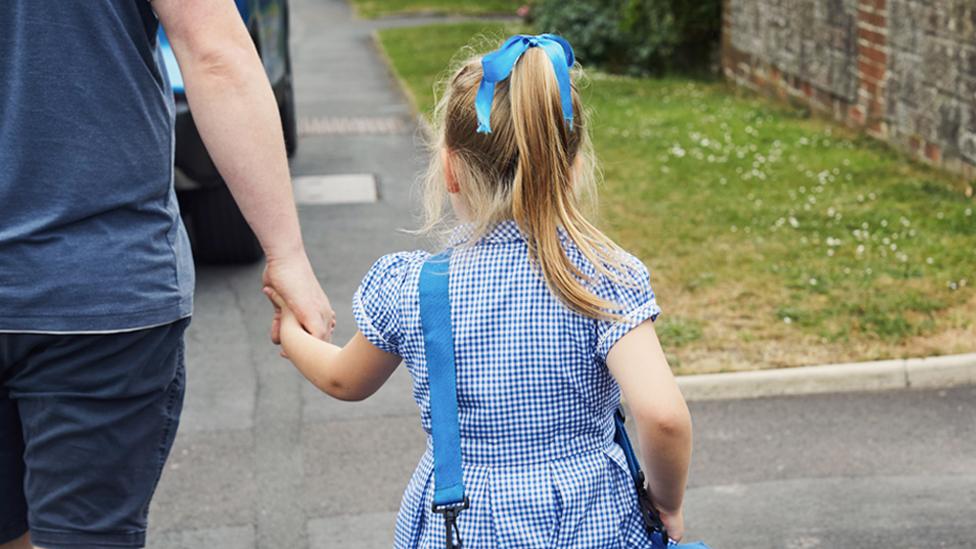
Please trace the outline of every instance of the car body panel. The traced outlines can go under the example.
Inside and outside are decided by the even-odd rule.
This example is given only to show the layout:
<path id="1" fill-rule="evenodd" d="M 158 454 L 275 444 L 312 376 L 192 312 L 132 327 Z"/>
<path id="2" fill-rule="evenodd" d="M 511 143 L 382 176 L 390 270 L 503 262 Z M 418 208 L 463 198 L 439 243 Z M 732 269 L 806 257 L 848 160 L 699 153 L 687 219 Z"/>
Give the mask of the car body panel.
<path id="1" fill-rule="evenodd" d="M 289 62 L 288 51 L 288 6 L 284 0 L 235 0 L 236 6 L 257 48 L 269 80 L 275 87 L 286 76 Z M 182 94 L 184 90 L 183 79 L 176 58 L 163 28 L 159 27 L 158 35 L 166 70 L 174 92 Z"/>
<path id="2" fill-rule="evenodd" d="M 235 0 L 236 6 L 257 48 L 277 101 L 281 104 L 285 93 L 290 89 L 290 58 L 288 48 L 288 0 Z M 175 96 L 176 116 L 176 140 L 175 165 L 194 185 L 202 187 L 221 185 L 222 181 L 197 131 L 185 97 L 184 81 L 175 56 L 164 30 L 160 25 L 158 36 L 164 65 Z"/>

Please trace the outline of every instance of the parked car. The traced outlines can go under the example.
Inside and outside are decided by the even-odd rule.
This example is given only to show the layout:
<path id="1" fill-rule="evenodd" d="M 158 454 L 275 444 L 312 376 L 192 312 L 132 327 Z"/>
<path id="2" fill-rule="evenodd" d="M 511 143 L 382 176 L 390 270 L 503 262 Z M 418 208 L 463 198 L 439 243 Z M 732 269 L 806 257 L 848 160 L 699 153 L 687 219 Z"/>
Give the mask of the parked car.
<path id="1" fill-rule="evenodd" d="M 190 236 L 196 260 L 207 263 L 251 263 L 261 258 L 263 254 L 257 239 L 247 224 L 212 161 L 198 133 L 185 97 L 182 76 L 164 31 L 160 27 L 159 36 L 168 75 L 174 91 L 176 107 L 176 144 L 175 148 L 176 184 L 181 210 Z M 297 130 L 289 39 L 289 9 L 287 0 L 234 0 L 254 42 L 274 92 L 280 114 L 288 157 L 292 156 L 297 146 Z"/>

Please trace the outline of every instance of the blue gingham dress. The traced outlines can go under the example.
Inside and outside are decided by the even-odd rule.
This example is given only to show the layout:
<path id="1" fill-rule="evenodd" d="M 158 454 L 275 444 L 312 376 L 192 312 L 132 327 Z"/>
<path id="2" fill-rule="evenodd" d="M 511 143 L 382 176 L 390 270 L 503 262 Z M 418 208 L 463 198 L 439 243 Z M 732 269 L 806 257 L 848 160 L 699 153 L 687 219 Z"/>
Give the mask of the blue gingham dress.
<path id="1" fill-rule="evenodd" d="M 602 276 L 592 288 L 597 295 L 620 304 L 624 322 L 605 322 L 586 318 L 568 309 L 548 289 L 538 270 L 531 265 L 525 240 L 514 222 L 503 222 L 474 245 L 461 245 L 463 230 L 454 237 L 449 286 L 455 346 L 463 475 L 470 508 L 460 514 L 458 524 L 465 548 L 650 548 L 638 510 L 634 489 L 621 448 L 613 443 L 613 413 L 619 403 L 620 390 L 605 364 L 606 355 L 616 341 L 637 325 L 660 314 L 646 269 L 637 258 L 625 257 L 634 285 L 615 284 Z M 359 329 L 376 347 L 402 357 L 413 378 L 413 393 L 428 440 L 427 449 L 406 489 L 396 524 L 395 548 L 444 549 L 444 518 L 431 512 L 434 483 L 430 431 L 429 385 L 419 310 L 419 274 L 428 252 L 393 253 L 377 260 L 354 297 L 353 308 Z M 596 274 L 572 243 L 564 240 L 570 258 L 588 274 Z"/>

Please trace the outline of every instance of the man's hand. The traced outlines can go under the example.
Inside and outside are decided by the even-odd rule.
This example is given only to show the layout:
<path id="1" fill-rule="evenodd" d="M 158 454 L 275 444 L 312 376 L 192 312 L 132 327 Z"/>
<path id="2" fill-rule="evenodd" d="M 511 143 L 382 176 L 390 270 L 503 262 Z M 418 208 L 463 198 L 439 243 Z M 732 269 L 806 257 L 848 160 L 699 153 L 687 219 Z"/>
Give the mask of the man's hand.
<path id="1" fill-rule="evenodd" d="M 273 289 L 294 313 L 299 322 L 307 332 L 319 339 L 330 341 L 335 325 L 335 314 L 328 299 L 315 276 L 307 257 L 304 253 L 297 253 L 283 258 L 269 257 L 263 279 L 264 286 Z M 271 333 L 272 342 L 280 345 L 281 308 L 272 300 L 275 310 Z"/>

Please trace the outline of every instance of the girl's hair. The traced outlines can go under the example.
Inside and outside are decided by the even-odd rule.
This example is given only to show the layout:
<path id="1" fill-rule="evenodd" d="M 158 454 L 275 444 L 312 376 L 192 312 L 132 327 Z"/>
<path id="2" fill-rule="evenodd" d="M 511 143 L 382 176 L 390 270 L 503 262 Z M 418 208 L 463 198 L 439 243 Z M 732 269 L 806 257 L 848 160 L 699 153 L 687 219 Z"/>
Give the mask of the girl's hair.
<path id="1" fill-rule="evenodd" d="M 596 296 L 586 283 L 592 281 L 567 257 L 560 234 L 561 229 L 600 273 L 619 281 L 627 271 L 620 248 L 586 219 L 582 209 L 583 198 L 595 199 L 596 169 L 585 118 L 574 78 L 572 93 L 574 119 L 572 130 L 563 117 L 559 89 L 552 63 L 542 48 L 532 46 L 521 55 L 509 78 L 497 83 L 491 113 L 491 133 L 478 133 L 475 99 L 482 76 L 481 57 L 469 58 L 450 78 L 434 114 L 434 141 L 425 187 L 426 232 L 432 232 L 445 225 L 445 164 L 442 154 L 448 155 L 451 174 L 460 187 L 459 197 L 470 215 L 474 227 L 469 242 L 475 242 L 501 220 L 514 219 L 526 237 L 530 253 L 551 291 L 574 311 L 592 318 L 617 319 L 616 304 Z"/>

